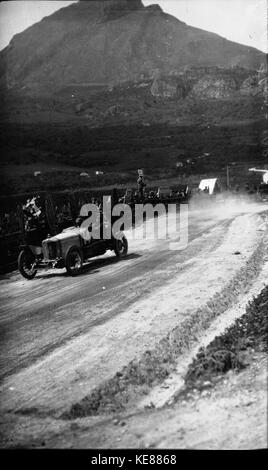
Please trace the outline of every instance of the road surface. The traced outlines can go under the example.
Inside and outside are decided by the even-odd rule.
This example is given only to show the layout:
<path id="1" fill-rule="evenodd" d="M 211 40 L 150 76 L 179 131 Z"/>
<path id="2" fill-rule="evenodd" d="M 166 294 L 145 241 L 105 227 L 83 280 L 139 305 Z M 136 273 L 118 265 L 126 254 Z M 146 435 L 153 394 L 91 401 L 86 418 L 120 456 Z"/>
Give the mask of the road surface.
<path id="1" fill-rule="evenodd" d="M 119 261 L 111 254 L 92 260 L 81 275 L 74 278 L 67 276 L 64 270 L 40 271 L 34 280 L 28 282 L 16 272 L 0 277 L 1 300 L 0 315 L 1 339 L 1 412 L 41 413 L 58 416 L 74 403 L 79 401 L 101 383 L 111 377 L 132 359 L 150 348 L 191 312 L 210 298 L 242 267 L 258 245 L 261 235 L 261 213 L 265 207 L 256 205 L 244 205 L 238 208 L 231 204 L 227 207 L 213 210 L 193 211 L 189 213 L 189 244 L 183 251 L 172 251 L 169 247 L 169 240 L 161 241 L 142 240 L 129 242 L 129 255 L 123 260 Z"/>

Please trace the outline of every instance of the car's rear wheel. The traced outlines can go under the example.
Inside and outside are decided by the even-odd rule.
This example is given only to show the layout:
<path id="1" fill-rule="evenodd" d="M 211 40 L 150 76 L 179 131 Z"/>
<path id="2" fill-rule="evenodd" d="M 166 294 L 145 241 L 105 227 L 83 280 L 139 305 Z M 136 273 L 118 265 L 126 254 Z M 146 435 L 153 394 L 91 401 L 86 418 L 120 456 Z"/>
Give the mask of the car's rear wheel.
<path id="1" fill-rule="evenodd" d="M 37 274 L 36 261 L 33 255 L 32 256 L 28 255 L 24 250 L 20 252 L 18 259 L 18 268 L 23 277 L 29 280 L 33 279 L 36 275 Z"/>
<path id="2" fill-rule="evenodd" d="M 126 256 L 128 252 L 128 243 L 127 239 L 124 234 L 120 239 L 115 239 L 115 245 L 114 250 L 117 257 L 118 258 L 122 258 Z"/>
<path id="3" fill-rule="evenodd" d="M 71 247 L 66 256 L 65 264 L 68 275 L 75 276 L 82 272 L 83 261 L 82 254 L 80 249 L 76 247 Z"/>

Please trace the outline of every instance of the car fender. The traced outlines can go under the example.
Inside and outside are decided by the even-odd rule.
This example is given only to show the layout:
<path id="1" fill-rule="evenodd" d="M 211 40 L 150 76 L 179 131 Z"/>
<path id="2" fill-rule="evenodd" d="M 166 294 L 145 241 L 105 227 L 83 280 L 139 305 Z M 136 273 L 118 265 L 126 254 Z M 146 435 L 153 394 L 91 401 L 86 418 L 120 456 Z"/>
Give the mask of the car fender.
<path id="1" fill-rule="evenodd" d="M 20 251 L 24 251 L 27 255 L 35 257 L 35 255 L 31 249 L 29 245 L 20 245 Z"/>
<path id="2" fill-rule="evenodd" d="M 83 251 L 81 247 L 82 246 L 76 245 L 71 245 L 66 251 L 64 257 L 64 262 L 66 265 L 66 260 L 69 253 L 72 249 L 77 249 L 79 252 L 81 256 L 82 260 L 83 263 L 84 260 Z"/>

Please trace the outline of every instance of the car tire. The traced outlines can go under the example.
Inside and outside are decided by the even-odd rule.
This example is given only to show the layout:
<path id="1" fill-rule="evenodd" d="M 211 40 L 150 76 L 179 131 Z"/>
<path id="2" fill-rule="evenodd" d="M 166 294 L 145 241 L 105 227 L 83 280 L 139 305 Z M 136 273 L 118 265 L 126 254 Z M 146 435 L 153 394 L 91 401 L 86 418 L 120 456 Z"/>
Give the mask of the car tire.
<path id="1" fill-rule="evenodd" d="M 127 255 L 128 251 L 128 243 L 127 239 L 124 234 L 120 239 L 115 239 L 114 244 L 115 242 L 114 251 L 118 259 L 124 258 Z"/>
<path id="2" fill-rule="evenodd" d="M 34 256 L 30 261 L 30 258 L 24 250 L 22 251 L 21 251 L 18 257 L 18 268 L 20 272 L 23 277 L 29 280 L 31 280 L 35 277 L 37 273 L 37 269 L 32 267 L 34 263 L 31 262 L 34 261 Z"/>
<path id="3" fill-rule="evenodd" d="M 80 248 L 73 246 L 68 251 L 65 260 L 65 265 L 67 273 L 72 276 L 75 276 L 81 273 L 83 265 L 83 260 L 82 253 L 80 249 Z"/>

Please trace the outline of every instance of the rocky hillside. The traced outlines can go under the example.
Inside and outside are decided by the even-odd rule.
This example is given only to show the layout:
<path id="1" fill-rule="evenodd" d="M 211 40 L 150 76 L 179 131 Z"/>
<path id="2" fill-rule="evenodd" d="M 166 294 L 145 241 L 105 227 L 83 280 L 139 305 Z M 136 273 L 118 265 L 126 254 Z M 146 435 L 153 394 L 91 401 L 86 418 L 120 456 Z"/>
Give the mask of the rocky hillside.
<path id="1" fill-rule="evenodd" d="M 231 68 L 209 67 L 185 67 L 166 76 L 158 74 L 154 79 L 151 89 L 151 94 L 157 97 L 182 99 L 188 96 L 199 99 L 226 99 L 237 98 L 240 96 L 256 96 L 261 95 L 264 91 L 264 81 L 261 79 L 265 77 L 265 69 L 257 71 L 250 70 L 236 66 Z"/>
<path id="2" fill-rule="evenodd" d="M 96 84 L 113 85 L 128 81 L 137 81 L 145 79 L 155 80 L 151 94 L 157 94 L 162 85 L 158 77 L 169 76 L 163 85 L 169 95 L 174 91 L 174 74 L 185 66 L 230 68 L 237 66 L 255 71 L 264 60 L 264 54 L 256 49 L 234 43 L 214 34 L 190 26 L 163 12 L 157 4 L 145 8 L 141 0 L 105 0 L 93 1 L 89 0 L 76 3 L 60 10 L 14 37 L 8 46 L 0 54 L 0 83 L 10 89 L 35 91 L 44 90 L 55 90 L 74 85 L 87 86 Z M 211 94 L 226 95 L 226 90 L 236 89 L 236 83 L 230 79 L 227 85 L 212 78 L 206 85 L 201 81 L 194 85 L 193 93 L 207 93 L 209 88 Z M 176 93 L 183 97 L 186 92 L 184 85 L 179 87 L 176 79 Z M 250 87 L 245 85 L 245 91 Z"/>
<path id="3" fill-rule="evenodd" d="M 89 87 L 83 87 L 75 86 L 67 87 L 61 92 L 56 92 L 51 98 L 39 104 L 39 109 L 50 111 L 50 117 L 55 112 L 82 119 L 89 127 L 115 125 L 125 125 L 137 123 L 147 126 L 154 123 L 188 125 L 199 124 L 203 125 L 220 124 L 232 121 L 234 123 L 249 120 L 258 121 L 263 117 L 264 84 L 262 73 L 238 67 L 227 69 L 216 67 L 187 67 L 167 75 L 158 73 L 155 78 L 130 81 L 94 91 Z M 36 108 L 36 101 L 34 97 L 30 112 Z M 28 97 L 28 107 L 31 105 Z"/>

